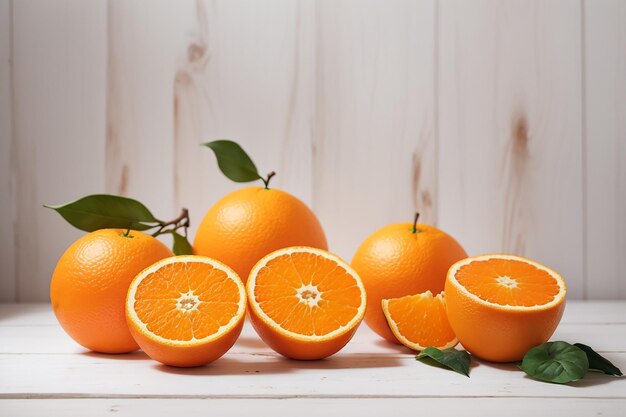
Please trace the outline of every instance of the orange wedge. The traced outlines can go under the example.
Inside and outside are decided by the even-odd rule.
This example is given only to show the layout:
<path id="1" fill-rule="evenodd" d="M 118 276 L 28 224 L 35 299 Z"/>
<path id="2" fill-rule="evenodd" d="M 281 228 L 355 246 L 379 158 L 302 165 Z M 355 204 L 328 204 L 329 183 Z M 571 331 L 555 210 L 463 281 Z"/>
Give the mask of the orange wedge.
<path id="1" fill-rule="evenodd" d="M 139 273 L 130 285 L 126 301 L 126 317 L 131 333 L 139 345 L 151 358 L 168 365 L 183 367 L 197 366 L 209 363 L 221 357 L 236 341 L 241 331 L 245 319 L 246 305 L 245 287 L 235 272 L 227 266 L 210 258 L 198 256 L 179 256 L 167 258 L 156 263 Z"/>
<path id="2" fill-rule="evenodd" d="M 361 280 L 353 269 L 342 259 L 324 250 L 307 247 L 290 247 L 273 252 L 263 258 L 252 268 L 247 284 L 247 291 L 250 308 L 250 319 L 259 336 L 275 351 L 289 358 L 305 360 L 321 359 L 337 352 L 350 340 L 364 316 L 366 304 L 366 294 Z"/>
<path id="3" fill-rule="evenodd" d="M 419 351 L 429 347 L 435 347 L 441 349 L 445 349 L 455 346 L 458 342 L 456 337 L 448 321 L 443 292 L 433 296 L 429 290 L 424 293 L 397 298 L 381 300 L 382 310 L 392 332 L 399 342 L 411 349 Z"/>
<path id="4" fill-rule="evenodd" d="M 547 341 L 555 330 L 562 316 L 565 306 L 566 285 L 561 276 L 553 270 L 532 260 L 512 255 L 491 254 L 468 258 L 455 263 L 448 271 L 445 287 L 447 313 L 451 325 L 461 344 L 471 353 L 486 360 L 498 362 L 507 362 L 520 360 L 529 349 Z"/>

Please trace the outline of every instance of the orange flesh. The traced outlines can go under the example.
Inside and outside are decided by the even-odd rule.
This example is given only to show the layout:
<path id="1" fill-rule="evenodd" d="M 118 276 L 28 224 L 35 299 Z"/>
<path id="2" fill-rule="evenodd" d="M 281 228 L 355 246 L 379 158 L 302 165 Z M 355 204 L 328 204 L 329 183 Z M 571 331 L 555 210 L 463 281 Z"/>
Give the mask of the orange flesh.
<path id="1" fill-rule="evenodd" d="M 254 293 L 255 298 L 263 312 L 282 328 L 294 333 L 311 336 L 315 335 L 319 336 L 327 334 L 348 324 L 356 315 L 361 302 L 361 292 L 354 278 L 343 268 L 333 261 L 310 253 L 294 253 L 280 256 L 269 261 L 258 271 Z"/>
<path id="2" fill-rule="evenodd" d="M 456 272 L 455 277 L 460 284 L 470 292 L 483 300 L 502 305 L 519 306 L 529 306 L 542 305 L 551 302 L 559 292 L 558 282 L 547 272 L 527 263 L 515 260 L 505 259 L 490 259 L 483 261 L 475 261 L 462 267 Z"/>
<path id="3" fill-rule="evenodd" d="M 431 346 L 438 347 L 443 346 L 455 339 L 455 335 L 448 321 L 444 302 L 440 297 L 424 296 L 419 294 L 389 300 L 388 305 L 388 313 L 398 328 L 399 333 L 411 342 L 426 347 Z"/>
<path id="4" fill-rule="evenodd" d="M 204 338 L 217 332 L 221 326 L 226 325 L 238 311 L 239 291 L 236 283 L 224 272 L 204 263 L 175 263 L 166 265 L 144 278 L 137 288 L 134 307 L 138 317 L 148 328 L 150 332 L 169 340 L 189 341 Z"/>

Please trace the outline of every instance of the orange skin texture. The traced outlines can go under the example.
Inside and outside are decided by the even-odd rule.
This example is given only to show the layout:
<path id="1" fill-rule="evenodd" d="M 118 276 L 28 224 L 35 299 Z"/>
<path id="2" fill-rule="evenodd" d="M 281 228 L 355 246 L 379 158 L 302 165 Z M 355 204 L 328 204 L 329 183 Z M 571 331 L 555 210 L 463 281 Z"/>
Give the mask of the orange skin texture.
<path id="1" fill-rule="evenodd" d="M 288 358 L 300 360 L 316 360 L 325 358 L 336 353 L 344 347 L 351 339 L 358 328 L 360 323 L 337 337 L 330 340 L 318 341 L 303 341 L 296 339 L 290 338 L 280 333 L 265 323 L 257 314 L 253 308 L 248 309 L 250 321 L 255 330 L 262 340 L 276 352 Z"/>
<path id="2" fill-rule="evenodd" d="M 134 351 L 139 347 L 131 335 L 126 323 L 125 312 L 125 300 L 129 285 L 135 276 L 145 268 L 159 260 L 174 255 L 171 251 L 157 239 L 138 231 L 131 231 L 132 238 L 120 236 L 127 231 L 120 229 L 103 229 L 85 235 L 72 244 L 61 257 L 53 273 L 50 288 L 51 304 L 57 319 L 63 328 L 77 343 L 93 351 L 105 353 L 124 353 Z"/>
<path id="3" fill-rule="evenodd" d="M 560 303 L 552 307 L 536 311 L 508 311 L 478 303 L 470 298 L 458 288 L 447 280 L 445 287 L 446 310 L 450 324 L 462 346 L 472 354 L 484 360 L 495 362 L 511 362 L 521 360 L 527 351 L 536 346 L 548 341 L 560 322 L 565 308 L 565 299 Z"/>
<path id="4" fill-rule="evenodd" d="M 299 199 L 281 190 L 258 187 L 247 187 L 228 194 L 209 209 L 199 226 L 193 245 L 195 254 L 211 257 L 228 265 L 239 275 L 245 284 L 251 269 L 258 260 L 273 251 L 290 246 L 308 246 L 327 250 L 328 246 L 324 232 L 315 214 Z"/>
<path id="5" fill-rule="evenodd" d="M 142 350 L 151 358 L 164 364 L 177 367 L 192 367 L 205 365 L 216 360 L 225 354 L 234 344 L 238 338 L 242 330 L 245 319 L 245 314 L 243 314 L 234 328 L 219 338 L 212 341 L 197 345 L 185 346 L 175 346 L 162 344 L 155 341 L 145 334 L 141 332 L 135 322 L 128 320 L 130 331 Z"/>
<path id="6" fill-rule="evenodd" d="M 364 320 L 372 330 L 390 342 L 399 343 L 389 328 L 381 306 L 381 300 L 422 293 L 429 290 L 435 295 L 443 291 L 447 271 L 452 264 L 467 257 L 466 252 L 454 238 L 439 229 L 428 225 L 417 224 L 418 233 L 412 233 L 413 223 L 402 223 L 384 226 L 366 239 L 357 250 L 351 264 L 363 281 L 367 294 L 367 307 Z"/>

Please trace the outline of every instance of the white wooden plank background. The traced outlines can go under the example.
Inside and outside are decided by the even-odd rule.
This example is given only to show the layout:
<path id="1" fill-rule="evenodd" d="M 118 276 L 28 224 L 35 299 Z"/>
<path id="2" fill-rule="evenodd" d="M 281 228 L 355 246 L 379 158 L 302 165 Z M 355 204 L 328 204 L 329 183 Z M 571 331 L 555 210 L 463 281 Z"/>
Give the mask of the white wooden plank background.
<path id="1" fill-rule="evenodd" d="M 585 179 L 586 199 L 586 293 L 591 298 L 626 298 L 626 274 L 622 271 L 621 262 L 626 254 L 626 24 L 626 2 L 618 0 L 585 1 L 584 40 L 585 76 L 585 151 L 586 175 Z"/>
<path id="2" fill-rule="evenodd" d="M 173 217 L 183 205 L 192 211 L 192 234 L 207 208 L 224 194 L 239 187 L 222 178 L 209 151 L 198 146 L 200 142 L 225 137 L 237 140 L 250 152 L 262 172 L 277 170 L 273 185 L 295 194 L 313 207 L 326 229 L 331 249 L 349 259 L 363 237 L 389 222 L 409 221 L 414 210 L 457 237 L 470 253 L 508 251 L 533 257 L 559 270 L 567 279 L 572 298 L 625 298 L 626 284 L 618 263 L 626 253 L 626 69 L 626 6 L 619 0 L 573 2 L 564 0 L 534 1 L 379 0 L 326 2 L 309 0 L 149 2 L 138 1 L 0 0 L 0 231 L 1 255 L 0 300 L 47 300 L 50 274 L 60 254 L 80 233 L 66 226 L 58 216 L 41 208 L 41 203 L 58 203 L 94 192 L 120 192 L 142 200 L 161 218 Z"/>
<path id="3" fill-rule="evenodd" d="M 317 17 L 316 72 L 316 101 L 314 133 L 314 208 L 326 230 L 331 249 L 347 259 L 351 258 L 359 243 L 376 230 L 386 224 L 411 221 L 416 208 L 422 213 L 424 222 L 436 223 L 436 147 L 434 133 L 434 58 L 434 1 L 397 1 L 390 3 L 374 1 L 322 1 L 318 3 Z"/>
<path id="4" fill-rule="evenodd" d="M 520 253 L 552 266 L 568 279 L 568 293 L 574 297 L 581 297 L 583 285 L 582 169 L 581 100 L 581 13 L 579 5 L 568 1 L 452 1 L 440 1 L 439 86 L 440 95 L 439 118 L 440 144 L 440 224 L 445 229 L 458 230 L 457 236 L 470 253 L 488 253 L 497 248 L 506 252 Z"/>
<path id="5" fill-rule="evenodd" d="M 84 194 L 102 192 L 105 174 L 103 154 L 105 141 L 104 96 L 106 89 L 106 10 L 104 1 L 83 2 L 79 0 L 67 0 L 51 2 L 27 0 L 13 3 L 12 107 L 13 129 L 11 141 L 12 173 L 14 180 L 14 194 L 11 198 L 15 205 L 14 231 L 17 298 L 21 300 L 48 299 L 51 271 L 67 245 L 82 234 L 67 227 L 62 219 L 42 207 L 44 203 L 53 204 L 68 201 Z"/>
<path id="6" fill-rule="evenodd" d="M 177 66 L 170 76 L 175 88 L 174 139 L 174 159 L 175 169 L 174 200 L 177 206 L 187 206 L 192 214 L 194 224 L 198 225 L 208 208 L 222 196 L 240 187 L 226 179 L 217 168 L 215 158 L 210 150 L 199 145 L 212 139 L 227 138 L 237 140 L 250 153 L 263 177 L 272 170 L 277 173 L 270 185 L 289 191 L 310 205 L 312 200 L 311 155 L 311 110 L 313 103 L 313 2 L 307 1 L 272 0 L 268 2 L 249 1 L 225 1 L 191 3 L 191 18 L 187 26 L 180 30 L 188 36 L 182 47 L 172 53 L 178 55 Z"/>
<path id="7" fill-rule="evenodd" d="M 0 266 L 3 271 L 0 277 L 0 301 L 9 301 L 16 300 L 14 226 L 13 219 L 15 214 L 14 196 L 11 156 L 12 144 L 12 94 L 11 71 L 12 35 L 12 7 L 11 0 L 0 0 L 0 220 Z"/>

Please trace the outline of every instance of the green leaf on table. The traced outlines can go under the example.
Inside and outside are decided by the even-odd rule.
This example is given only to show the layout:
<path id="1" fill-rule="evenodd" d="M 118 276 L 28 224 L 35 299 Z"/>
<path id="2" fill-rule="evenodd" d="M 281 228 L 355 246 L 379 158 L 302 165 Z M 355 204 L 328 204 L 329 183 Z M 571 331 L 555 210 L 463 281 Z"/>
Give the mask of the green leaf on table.
<path id="1" fill-rule="evenodd" d="M 262 178 L 259 174 L 257 169 L 254 163 L 240 145 L 233 141 L 227 140 L 218 140 L 202 144 L 212 149 L 216 156 L 219 167 L 226 177 L 236 182 L 251 182 Z"/>
<path id="2" fill-rule="evenodd" d="M 589 346 L 580 343 L 576 343 L 573 345 L 584 351 L 587 357 L 589 365 L 589 370 L 602 372 L 608 375 L 619 376 L 623 375 L 620 369 L 613 365 L 610 361 L 599 354 Z"/>
<path id="3" fill-rule="evenodd" d="M 459 350 L 452 348 L 442 350 L 432 347 L 427 347 L 416 356 L 416 360 L 420 360 L 429 358 L 442 365 L 454 371 L 469 377 L 469 370 L 471 361 L 471 357 L 468 352 Z"/>
<path id="4" fill-rule="evenodd" d="M 589 369 L 589 362 L 584 351 L 578 347 L 563 341 L 557 341 L 553 342 L 548 342 L 530 349 L 525 355 L 519 368 L 533 378 L 544 381 L 563 384 L 581 379 Z"/>
<path id="5" fill-rule="evenodd" d="M 59 205 L 43 205 L 46 207 L 57 211 L 65 220 L 78 229 L 89 232 L 107 228 L 124 228 L 136 230 L 146 230 L 156 226 L 158 221 L 144 205 L 136 200 L 120 196 L 104 194 L 90 195 L 68 203 Z"/>
<path id="6" fill-rule="evenodd" d="M 172 230 L 173 242 L 173 248 L 172 250 L 175 255 L 193 255 L 193 249 L 186 237 Z"/>

